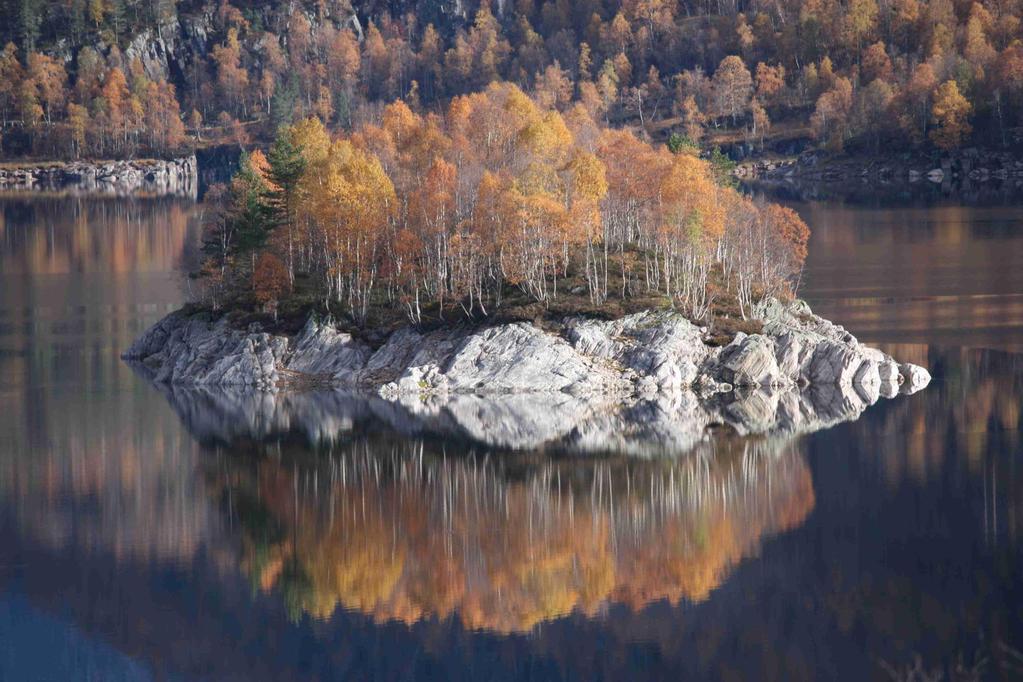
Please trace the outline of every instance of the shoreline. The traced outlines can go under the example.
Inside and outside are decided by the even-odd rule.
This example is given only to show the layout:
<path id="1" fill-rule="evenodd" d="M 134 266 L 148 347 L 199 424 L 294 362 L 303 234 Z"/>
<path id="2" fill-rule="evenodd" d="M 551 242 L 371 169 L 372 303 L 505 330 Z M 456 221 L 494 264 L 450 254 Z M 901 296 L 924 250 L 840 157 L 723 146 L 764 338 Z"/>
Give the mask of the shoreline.
<path id="1" fill-rule="evenodd" d="M 867 155 L 857 154 L 832 154 L 816 150 L 809 150 L 797 155 L 788 156 L 760 155 L 737 162 L 733 175 L 740 181 L 793 182 L 826 184 L 859 181 L 893 184 L 904 183 L 910 184 L 957 185 L 1023 179 L 1023 155 L 1003 150 L 988 150 L 971 147 L 947 152 L 940 152 Z"/>
<path id="2" fill-rule="evenodd" d="M 770 298 L 756 307 L 764 332 L 750 335 L 741 332 L 725 347 L 708 346 L 705 330 L 673 312 L 641 312 L 610 321 L 569 317 L 544 330 L 529 322 L 500 323 L 489 327 L 458 326 L 423 332 L 408 326 L 393 332 L 376 347 L 337 329 L 332 322 L 312 319 L 295 335 L 271 334 L 254 324 L 243 330 L 203 314 L 171 313 L 141 335 L 121 357 L 139 366 L 155 383 L 183 387 L 241 387 L 261 392 L 314 388 L 372 391 L 391 401 L 410 396 L 560 394 L 596 398 L 643 396 L 709 395 L 744 388 L 830 392 L 832 401 L 872 404 L 880 398 L 915 392 L 931 381 L 927 370 L 863 345 L 840 326 L 813 314 L 802 300 L 784 304 Z"/>
<path id="3" fill-rule="evenodd" d="M 198 164 L 195 154 L 189 156 L 171 159 L 149 159 L 106 161 L 56 161 L 6 162 L 0 165 L 0 194 L 7 192 L 60 191 L 75 194 L 105 196 L 126 196 L 139 194 L 166 195 L 194 198 L 198 196 Z"/>

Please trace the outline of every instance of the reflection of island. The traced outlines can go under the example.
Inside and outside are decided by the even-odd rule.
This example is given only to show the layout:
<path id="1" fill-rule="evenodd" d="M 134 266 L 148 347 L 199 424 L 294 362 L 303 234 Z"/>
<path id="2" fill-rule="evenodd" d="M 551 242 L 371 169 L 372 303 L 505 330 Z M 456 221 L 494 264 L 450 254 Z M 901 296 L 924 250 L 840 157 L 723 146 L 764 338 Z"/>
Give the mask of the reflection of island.
<path id="1" fill-rule="evenodd" d="M 279 590 L 293 612 L 328 619 L 338 607 L 372 615 L 377 620 L 417 621 L 423 618 L 457 616 L 465 627 L 506 632 L 527 630 L 541 622 L 576 611 L 592 615 L 615 602 L 637 607 L 658 599 L 703 601 L 741 559 L 757 552 L 763 537 L 800 524 L 814 505 L 812 481 L 804 460 L 784 444 L 768 441 L 716 439 L 701 446 L 697 455 L 682 460 L 560 459 L 510 454 L 494 457 L 488 452 L 360 430 L 309 458 L 307 449 L 278 444 L 233 449 L 209 467 L 210 490 L 226 507 L 243 536 L 242 565 L 255 584 L 266 591 Z"/>
<path id="2" fill-rule="evenodd" d="M 232 526 L 242 531 L 242 567 L 259 589 L 282 594 L 291 611 L 328 619 L 338 608 L 365 613 L 380 621 L 457 617 L 465 627 L 513 633 L 576 611 L 592 615 L 618 602 L 636 609 L 655 600 L 702 602 L 743 558 L 757 553 L 763 538 L 799 525 L 815 505 L 810 470 L 792 446 L 791 432 L 858 415 L 863 403 L 844 404 L 833 395 L 752 393 L 726 403 L 699 401 L 669 405 L 651 402 L 609 406 L 565 396 L 452 397 L 429 404 L 418 400 L 404 403 L 338 392 L 281 393 L 162 388 L 192 433 L 222 454 L 207 465 L 210 490 L 226 508 Z M 536 452 L 642 452 L 646 458 L 546 457 Z M 736 431 L 763 433 L 749 438 Z M 519 451 L 494 453 L 494 447 Z"/>
<path id="3" fill-rule="evenodd" d="M 705 398 L 687 390 L 670 396 L 608 400 L 598 397 L 577 397 L 565 393 L 537 394 L 410 396 L 389 400 L 373 394 L 329 390 L 272 393 L 227 387 L 185 387 L 156 384 L 194 436 L 202 442 L 228 444 L 240 440 L 274 440 L 286 435 L 302 437 L 309 445 L 321 445 L 346 436 L 356 430 L 389 430 L 408 436 L 428 436 L 455 439 L 493 448 L 581 453 L 613 453 L 653 457 L 682 455 L 710 442 L 714 427 L 727 426 L 739 435 L 789 436 L 808 433 L 858 418 L 869 405 L 854 387 L 822 386 L 801 391 L 764 389 L 713 395 Z"/>

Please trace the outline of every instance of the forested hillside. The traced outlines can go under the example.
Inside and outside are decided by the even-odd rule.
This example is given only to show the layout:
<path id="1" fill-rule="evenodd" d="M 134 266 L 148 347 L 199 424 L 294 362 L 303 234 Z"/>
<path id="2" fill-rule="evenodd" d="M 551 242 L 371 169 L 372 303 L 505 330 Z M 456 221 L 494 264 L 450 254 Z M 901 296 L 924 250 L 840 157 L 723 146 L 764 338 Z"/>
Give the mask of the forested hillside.
<path id="1" fill-rule="evenodd" d="M 471 0 L 352 2 L 345 0 L 270 2 L 170 0 L 3 0 L 0 15 L 0 117 L 3 154 L 60 157 L 166 154 L 197 144 L 269 140 L 279 126 L 312 115 L 346 130 L 378 119 L 381 106 L 400 97 L 415 111 L 442 111 L 453 96 L 481 90 L 495 80 L 509 81 L 562 112 L 579 101 L 596 120 L 634 126 L 643 135 L 705 144 L 742 143 L 752 150 L 777 139 L 807 138 L 829 149 L 953 148 L 972 143 L 1010 145 L 1023 108 L 1023 48 L 1018 0 L 976 2 L 949 0 L 789 0 L 696 2 L 659 0 L 509 0 L 479 5 Z"/>

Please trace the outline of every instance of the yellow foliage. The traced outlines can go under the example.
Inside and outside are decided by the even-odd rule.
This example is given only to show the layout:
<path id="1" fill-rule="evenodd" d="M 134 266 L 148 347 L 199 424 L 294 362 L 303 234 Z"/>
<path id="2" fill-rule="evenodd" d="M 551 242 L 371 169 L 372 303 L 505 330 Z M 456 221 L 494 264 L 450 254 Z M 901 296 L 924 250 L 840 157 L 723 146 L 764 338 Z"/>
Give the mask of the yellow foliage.
<path id="1" fill-rule="evenodd" d="M 973 130 L 967 119 L 972 110 L 972 106 L 960 92 L 956 81 L 948 80 L 940 85 L 934 95 L 934 100 L 931 111 L 932 121 L 937 127 L 929 133 L 932 140 L 941 149 L 951 149 L 959 146 L 964 138 Z"/>

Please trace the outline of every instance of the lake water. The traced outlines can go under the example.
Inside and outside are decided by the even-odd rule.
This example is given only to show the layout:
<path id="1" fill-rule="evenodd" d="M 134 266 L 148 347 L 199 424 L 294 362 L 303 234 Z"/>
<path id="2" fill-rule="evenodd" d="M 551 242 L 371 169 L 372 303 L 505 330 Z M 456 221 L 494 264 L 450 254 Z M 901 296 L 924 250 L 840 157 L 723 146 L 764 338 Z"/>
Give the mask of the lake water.
<path id="1" fill-rule="evenodd" d="M 509 452 L 487 444 L 488 410 L 478 409 L 479 439 L 457 439 L 397 418 L 378 402 L 311 394 L 278 401 L 157 389 L 118 359 L 138 332 L 178 305 L 187 294 L 180 272 L 194 257 L 201 209 L 181 200 L 0 199 L 0 680 L 299 679 L 899 679 L 1013 679 L 1023 677 L 1023 447 L 1020 440 L 1023 352 L 1023 208 L 934 206 L 878 209 L 821 204 L 797 205 L 814 230 L 802 292 L 819 312 L 902 359 L 928 366 L 935 379 L 924 392 L 877 403 L 856 420 L 800 437 L 740 438 L 724 430 L 681 453 L 656 449 L 632 456 L 609 445 L 596 455 L 555 448 Z"/>

